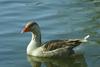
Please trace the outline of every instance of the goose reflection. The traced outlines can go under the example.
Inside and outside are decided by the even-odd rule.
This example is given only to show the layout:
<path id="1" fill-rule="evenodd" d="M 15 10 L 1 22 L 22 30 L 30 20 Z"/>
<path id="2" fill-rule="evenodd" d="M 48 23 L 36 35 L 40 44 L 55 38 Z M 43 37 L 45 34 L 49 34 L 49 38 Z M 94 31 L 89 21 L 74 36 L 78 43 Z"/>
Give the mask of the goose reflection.
<path id="1" fill-rule="evenodd" d="M 32 67 L 87 67 L 87 65 L 83 56 L 81 56 L 83 55 L 79 56 L 72 58 L 73 57 L 67 58 L 43 58 L 30 56 L 27 56 L 28 61 L 31 63 Z"/>

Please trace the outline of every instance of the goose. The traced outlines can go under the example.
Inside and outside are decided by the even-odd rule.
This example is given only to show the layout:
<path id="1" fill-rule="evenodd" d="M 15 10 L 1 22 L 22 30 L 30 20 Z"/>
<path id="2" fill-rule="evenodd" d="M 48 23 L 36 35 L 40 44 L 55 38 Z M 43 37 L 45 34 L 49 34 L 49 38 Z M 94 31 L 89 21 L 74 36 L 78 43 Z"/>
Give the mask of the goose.
<path id="1" fill-rule="evenodd" d="M 34 21 L 28 21 L 22 30 L 22 34 L 24 32 L 31 32 L 32 34 L 32 38 L 29 44 L 28 44 L 26 52 L 27 52 L 27 55 L 29 55 L 37 57 L 68 57 L 74 55 L 75 53 L 73 49 L 74 48 L 81 44 L 82 43 L 87 42 L 87 38 L 89 38 L 89 35 L 88 35 L 81 39 L 73 39 L 59 40 L 54 40 L 48 41 L 44 43 L 41 42 L 41 34 L 39 25 Z"/>

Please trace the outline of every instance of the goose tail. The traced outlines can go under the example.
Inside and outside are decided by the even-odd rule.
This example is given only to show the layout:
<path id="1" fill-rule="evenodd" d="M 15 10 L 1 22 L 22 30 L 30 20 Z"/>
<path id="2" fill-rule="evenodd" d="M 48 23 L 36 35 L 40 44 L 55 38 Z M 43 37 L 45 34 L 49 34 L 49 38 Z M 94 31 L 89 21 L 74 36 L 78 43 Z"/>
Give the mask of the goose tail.
<path id="1" fill-rule="evenodd" d="M 91 36 L 89 35 L 85 36 L 81 41 L 82 42 L 87 42 L 88 40 L 87 39 Z"/>

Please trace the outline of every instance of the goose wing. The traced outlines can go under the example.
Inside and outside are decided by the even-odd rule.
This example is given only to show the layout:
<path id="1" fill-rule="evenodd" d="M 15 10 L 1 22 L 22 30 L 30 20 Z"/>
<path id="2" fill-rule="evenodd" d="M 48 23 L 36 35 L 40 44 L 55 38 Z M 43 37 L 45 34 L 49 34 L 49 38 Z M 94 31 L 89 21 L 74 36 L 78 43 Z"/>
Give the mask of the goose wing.
<path id="1" fill-rule="evenodd" d="M 49 41 L 45 43 L 44 44 L 43 46 L 45 51 L 51 51 L 56 49 L 63 48 L 67 46 L 67 47 L 71 47 L 72 48 L 77 46 L 81 44 L 79 43 L 83 43 L 79 40 L 81 39 L 72 39 L 68 40 L 55 40 Z"/>

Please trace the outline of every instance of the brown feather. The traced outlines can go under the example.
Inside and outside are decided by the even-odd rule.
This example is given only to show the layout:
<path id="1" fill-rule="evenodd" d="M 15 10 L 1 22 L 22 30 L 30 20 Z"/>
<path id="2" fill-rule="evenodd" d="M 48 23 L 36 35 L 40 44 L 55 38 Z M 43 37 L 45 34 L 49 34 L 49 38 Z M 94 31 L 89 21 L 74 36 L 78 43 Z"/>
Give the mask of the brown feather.
<path id="1" fill-rule="evenodd" d="M 55 40 L 49 41 L 45 43 L 43 44 L 45 44 L 44 47 L 45 49 L 43 50 L 49 51 L 54 50 L 60 48 L 62 48 L 68 46 L 72 47 L 72 48 L 77 46 L 80 45 L 81 41 L 78 39 L 74 39 L 76 40 Z"/>

